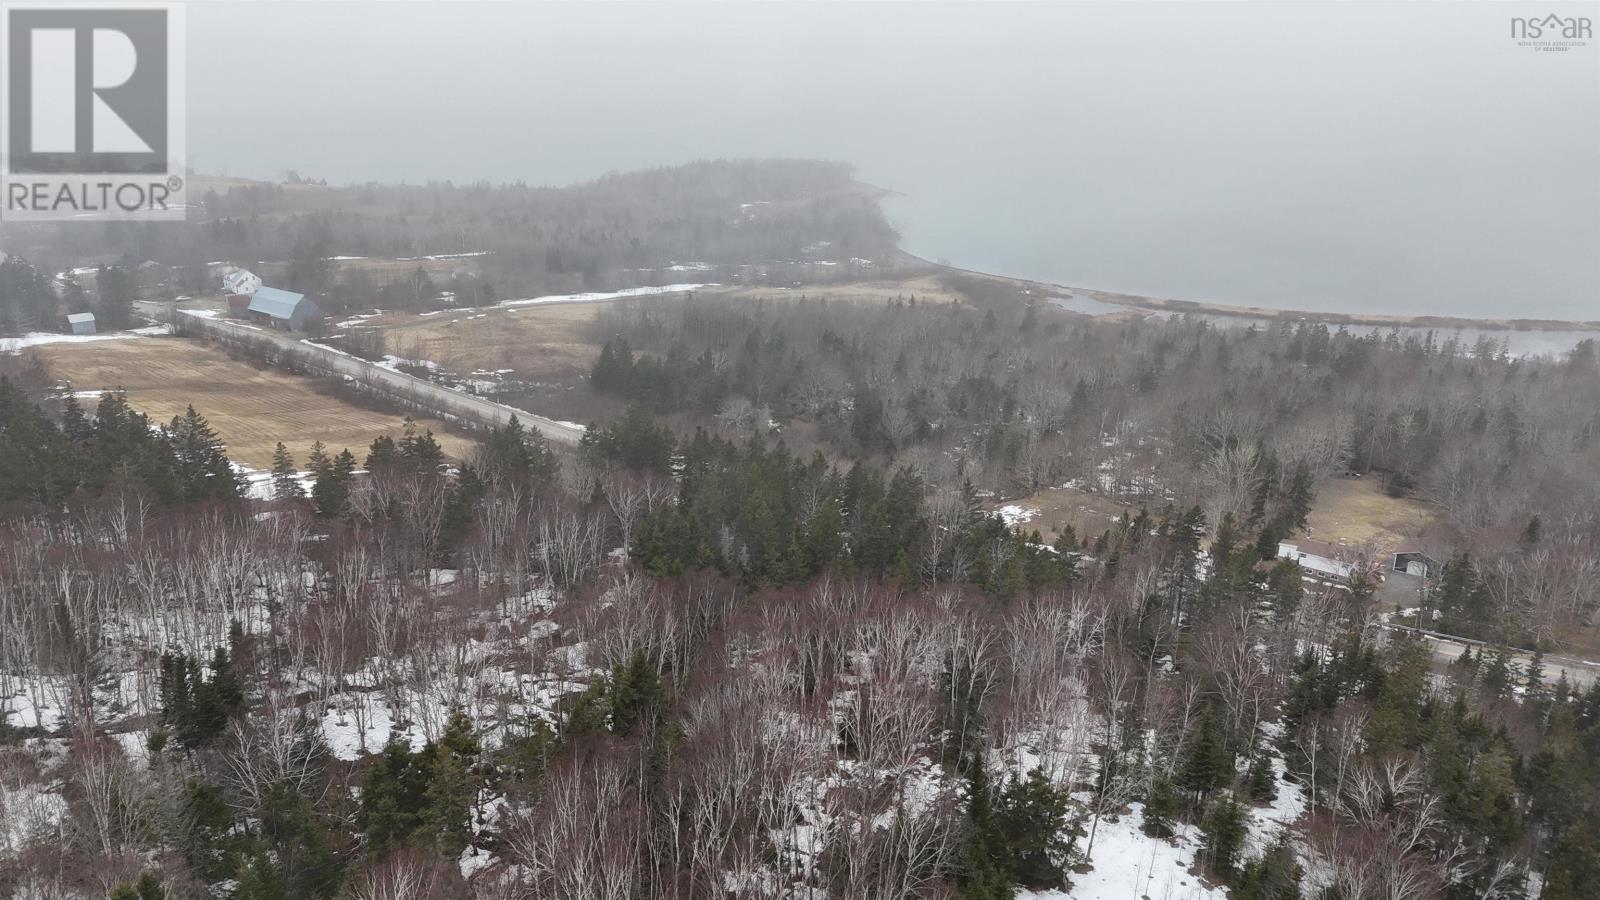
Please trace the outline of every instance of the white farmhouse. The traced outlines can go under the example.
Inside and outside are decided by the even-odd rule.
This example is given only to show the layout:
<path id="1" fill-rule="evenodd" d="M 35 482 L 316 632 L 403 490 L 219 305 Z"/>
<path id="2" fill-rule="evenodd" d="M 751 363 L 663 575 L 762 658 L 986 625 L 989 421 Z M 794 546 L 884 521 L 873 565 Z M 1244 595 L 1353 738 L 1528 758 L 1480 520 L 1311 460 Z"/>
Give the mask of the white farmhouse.
<path id="1" fill-rule="evenodd" d="M 236 268 L 224 275 L 222 281 L 224 294 L 249 296 L 262 286 L 263 282 L 261 278 L 250 271 L 240 268 Z"/>

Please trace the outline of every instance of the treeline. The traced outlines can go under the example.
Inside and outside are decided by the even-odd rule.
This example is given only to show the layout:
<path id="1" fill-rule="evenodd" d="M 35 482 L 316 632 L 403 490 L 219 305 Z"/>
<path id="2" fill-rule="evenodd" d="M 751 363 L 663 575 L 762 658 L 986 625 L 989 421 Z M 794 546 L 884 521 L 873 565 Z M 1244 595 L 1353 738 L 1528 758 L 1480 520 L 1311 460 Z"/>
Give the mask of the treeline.
<path id="1" fill-rule="evenodd" d="M 0 262 L 0 335 L 15 334 L 33 331 L 64 331 L 66 326 L 64 316 L 74 313 L 93 312 L 99 329 L 125 328 L 132 322 L 131 306 L 139 291 L 133 262 L 99 266 L 94 279 L 94 291 L 88 291 L 77 277 L 69 273 L 59 278 L 47 271 L 38 269 L 24 258 L 10 255 Z"/>
<path id="2" fill-rule="evenodd" d="M 164 507 L 189 502 L 237 500 L 243 488 L 214 429 L 193 407 L 164 425 L 153 425 L 147 416 L 132 409 L 120 391 L 103 392 L 92 416 L 87 415 L 74 396 L 67 396 L 59 423 L 7 378 L 0 377 L 0 490 L 0 509 L 57 512 L 70 500 L 91 500 L 110 492 L 135 492 Z"/>
<path id="3" fill-rule="evenodd" d="M 19 235 L 7 250 L 53 260 L 151 259 L 175 269 L 171 291 L 190 294 L 208 285 L 207 262 L 227 259 L 254 269 L 259 261 L 285 265 L 285 288 L 320 294 L 331 309 L 370 307 L 375 301 L 410 309 L 417 289 L 411 272 L 387 285 L 362 273 L 337 277 L 329 257 L 419 258 L 431 254 L 484 253 L 469 260 L 475 274 L 462 283 L 436 286 L 456 291 L 467 302 L 639 284 L 626 270 L 649 270 L 663 276 L 670 264 L 737 265 L 808 259 L 806 247 L 827 246 L 829 260 L 884 259 L 898 238 L 872 197 L 853 182 L 850 166 L 814 160 L 710 160 L 618 175 L 566 187 L 443 183 L 338 187 L 237 186 L 197 198 L 202 205 L 184 223 L 110 223 L 102 229 L 55 226 Z"/>
<path id="4" fill-rule="evenodd" d="M 1537 653 L 1525 666 L 1511 661 L 1503 648 L 1475 655 L 1469 648 L 1451 668 L 1445 690 L 1429 687 L 1431 649 L 1418 637 L 1398 637 L 1382 648 L 1348 632 L 1328 648 L 1303 654 L 1285 706 L 1287 729 L 1283 743 L 1298 777 L 1327 818 L 1310 834 L 1313 848 L 1331 848 L 1342 859 L 1355 845 L 1346 829 L 1363 825 L 1379 829 L 1389 840 L 1366 847 L 1372 858 L 1341 864 L 1333 879 L 1344 897 L 1377 878 L 1438 897 L 1524 897 L 1519 857 L 1536 847 L 1541 890 L 1525 894 L 1551 900 L 1593 897 L 1600 860 L 1600 683 L 1579 690 L 1562 675 L 1552 683 Z"/>

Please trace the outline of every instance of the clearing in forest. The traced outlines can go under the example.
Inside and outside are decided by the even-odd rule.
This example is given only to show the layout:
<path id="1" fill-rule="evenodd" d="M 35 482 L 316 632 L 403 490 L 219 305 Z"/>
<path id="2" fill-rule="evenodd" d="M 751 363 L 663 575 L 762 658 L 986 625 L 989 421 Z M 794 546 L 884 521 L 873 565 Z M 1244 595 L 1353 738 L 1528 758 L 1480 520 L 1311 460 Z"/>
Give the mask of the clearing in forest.
<path id="1" fill-rule="evenodd" d="M 1308 536 L 1316 540 L 1337 545 L 1370 546 L 1381 555 L 1393 553 L 1403 545 L 1415 540 L 1439 520 L 1438 511 L 1433 507 L 1415 499 L 1391 497 L 1381 489 L 1376 477 L 1338 477 L 1324 482 L 1319 488 L 1308 519 Z"/>
<path id="2" fill-rule="evenodd" d="M 180 338 L 152 337 L 143 339 L 80 344 L 54 344 L 36 348 L 56 378 L 70 382 L 73 390 L 82 393 L 122 387 L 132 407 L 163 424 L 192 404 L 206 418 L 226 444 L 229 457 L 242 465 L 264 470 L 270 467 L 275 444 L 282 440 L 302 467 L 313 442 L 321 440 L 332 452 L 348 447 L 360 462 L 372 440 L 380 434 L 401 435 L 403 416 L 372 411 L 320 391 L 312 379 L 254 366 L 232 358 L 213 346 Z M 419 428 L 431 429 L 447 455 L 460 459 L 471 443 L 447 432 L 443 421 L 419 418 Z M 91 412 L 96 401 L 92 395 L 79 399 Z"/>
<path id="3" fill-rule="evenodd" d="M 1053 542 L 1063 528 L 1070 525 L 1080 539 L 1096 537 L 1135 510 L 1103 496 L 1068 487 L 1046 488 L 1024 498 L 989 504 L 990 511 L 997 512 L 1010 524 L 1020 526 L 1025 531 L 1038 530 L 1045 541 Z"/>

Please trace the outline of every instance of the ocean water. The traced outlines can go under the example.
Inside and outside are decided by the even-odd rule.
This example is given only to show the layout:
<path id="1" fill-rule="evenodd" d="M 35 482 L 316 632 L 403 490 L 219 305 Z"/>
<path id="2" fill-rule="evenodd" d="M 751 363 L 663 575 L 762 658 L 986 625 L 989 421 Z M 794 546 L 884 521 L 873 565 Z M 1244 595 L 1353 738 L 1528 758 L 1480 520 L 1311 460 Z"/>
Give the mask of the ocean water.
<path id="1" fill-rule="evenodd" d="M 456 179 L 566 183 L 613 171 L 715 157 L 804 156 L 853 161 L 862 179 L 901 193 L 886 206 L 912 252 L 966 267 L 1096 289 L 1191 300 L 1360 313 L 1600 320 L 1600 42 L 1553 53 L 1514 40 L 1510 21 L 1531 7 L 1506 3 L 1443 4 L 1210 2 L 1001 4 L 190 4 L 189 149 L 198 170 L 262 177 L 289 170 L 337 181 Z M 1541 3 L 1538 13 L 1600 18 L 1600 3 Z M 237 36 L 248 35 L 249 58 L 293 60 L 292 66 L 242 64 Z"/>

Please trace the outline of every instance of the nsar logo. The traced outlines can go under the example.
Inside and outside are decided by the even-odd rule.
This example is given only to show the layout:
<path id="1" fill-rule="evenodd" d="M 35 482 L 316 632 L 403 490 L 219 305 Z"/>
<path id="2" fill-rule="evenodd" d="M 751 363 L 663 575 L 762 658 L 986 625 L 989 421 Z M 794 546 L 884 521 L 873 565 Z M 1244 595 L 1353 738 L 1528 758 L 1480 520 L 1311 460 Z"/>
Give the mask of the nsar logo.
<path id="1" fill-rule="evenodd" d="M 1518 41 L 1520 45 L 1543 51 L 1565 51 L 1586 46 L 1586 41 L 1592 38 L 1592 20 L 1586 17 L 1563 17 L 1552 13 L 1541 18 L 1531 17 L 1515 17 L 1511 19 L 1511 37 Z"/>

